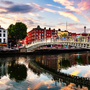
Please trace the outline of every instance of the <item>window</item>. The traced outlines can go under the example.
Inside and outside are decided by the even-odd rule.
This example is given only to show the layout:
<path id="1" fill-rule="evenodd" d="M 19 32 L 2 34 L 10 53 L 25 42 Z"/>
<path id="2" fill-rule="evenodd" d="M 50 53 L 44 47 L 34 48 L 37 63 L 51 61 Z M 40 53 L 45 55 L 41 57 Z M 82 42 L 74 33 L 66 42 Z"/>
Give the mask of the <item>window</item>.
<path id="1" fill-rule="evenodd" d="M 50 34 L 49 35 L 50 37 Z"/>
<path id="2" fill-rule="evenodd" d="M 42 32 L 44 32 L 43 29 Z"/>
<path id="3" fill-rule="evenodd" d="M 43 36 L 43 33 L 42 34 Z"/>
<path id="4" fill-rule="evenodd" d="M 4 44 L 5 43 L 5 39 L 3 39 Z"/>
<path id="5" fill-rule="evenodd" d="M 1 38 L 1 34 L 0 32 L 0 36 Z"/>
<path id="6" fill-rule="evenodd" d="M 38 31 L 41 32 L 41 30 Z"/>
<path id="7" fill-rule="evenodd" d="M 35 34 L 38 35 L 38 33 Z"/>
<path id="8" fill-rule="evenodd" d="M 38 34 L 41 35 L 41 33 Z"/>
<path id="9" fill-rule="evenodd" d="M 48 37 L 48 34 L 47 35 Z"/>
<path id="10" fill-rule="evenodd" d="M 0 44 L 1 42 L 1 37 L 0 39 Z"/>
<path id="11" fill-rule="evenodd" d="M 5 29 L 3 32 L 5 33 Z"/>
<path id="12" fill-rule="evenodd" d="M 5 37 L 5 34 L 3 34 L 3 37 Z"/>

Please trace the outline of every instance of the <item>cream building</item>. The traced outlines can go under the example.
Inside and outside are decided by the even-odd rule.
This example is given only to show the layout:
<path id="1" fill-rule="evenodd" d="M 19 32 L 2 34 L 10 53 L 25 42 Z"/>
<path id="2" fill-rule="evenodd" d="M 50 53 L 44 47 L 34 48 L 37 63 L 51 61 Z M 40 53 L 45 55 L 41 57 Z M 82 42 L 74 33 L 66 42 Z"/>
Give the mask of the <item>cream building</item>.
<path id="1" fill-rule="evenodd" d="M 0 26 L 0 44 L 8 45 L 6 44 L 8 43 L 7 36 L 7 30 L 3 28 Z"/>
<path id="2" fill-rule="evenodd" d="M 60 37 L 65 34 L 66 35 L 68 36 L 68 31 L 67 30 L 63 31 L 62 32 L 59 28 L 57 32 L 59 33 L 57 33 L 59 37 Z"/>

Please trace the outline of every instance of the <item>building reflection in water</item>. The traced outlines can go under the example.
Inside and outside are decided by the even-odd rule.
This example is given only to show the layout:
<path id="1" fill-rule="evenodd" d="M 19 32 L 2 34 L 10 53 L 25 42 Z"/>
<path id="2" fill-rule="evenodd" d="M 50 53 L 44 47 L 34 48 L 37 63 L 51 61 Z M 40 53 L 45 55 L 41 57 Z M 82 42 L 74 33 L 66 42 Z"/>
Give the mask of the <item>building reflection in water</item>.
<path id="1" fill-rule="evenodd" d="M 58 58 L 57 60 L 58 56 L 56 55 L 45 55 L 47 56 L 43 55 L 41 56 L 36 56 L 36 62 L 37 62 L 43 65 L 48 67 L 49 68 L 56 70 L 57 70 L 57 62 Z"/>
<path id="2" fill-rule="evenodd" d="M 40 76 L 41 73 L 46 73 L 45 69 L 44 71 L 42 67 L 40 68 L 39 66 L 37 69 L 36 65 L 43 66 L 43 67 L 49 69 L 47 70 L 52 70 L 53 68 L 54 72 L 56 72 L 58 74 L 57 72 L 59 72 L 59 70 L 63 69 L 61 68 L 68 69 L 66 68 L 74 66 L 78 64 L 80 65 L 84 65 L 89 64 L 89 57 L 90 55 L 86 53 L 82 54 L 77 53 L 79 54 L 65 53 L 67 54 L 52 55 L 36 55 L 35 60 L 35 62 L 38 64 L 33 65 L 33 66 L 29 64 L 29 69 L 30 67 L 32 71 L 33 70 L 34 73 Z M 69 81 L 70 80 L 67 81 L 66 79 L 62 79 L 58 77 L 53 74 L 52 75 L 53 79 L 51 79 L 55 81 L 55 86 L 57 86 L 57 83 L 64 82 L 66 85 L 67 86 L 71 84 L 71 82 L 72 81 L 73 83 L 74 80 L 73 79 L 77 80 L 74 78 L 78 78 L 80 77 L 77 77 L 73 78 L 73 76 L 69 76 L 69 80 L 71 78 L 71 81 Z M 81 89 L 84 84 L 80 84 L 78 81 L 78 80 L 76 81 L 78 82 L 77 84 L 76 82 L 74 86 L 78 87 L 78 85 L 79 83 L 79 85 Z M 84 78 L 79 78 L 81 79 L 84 81 L 85 79 Z M 63 75 L 61 76 L 65 76 L 63 73 L 60 73 Z M 67 76 L 69 75 L 65 75 Z"/>
<path id="3" fill-rule="evenodd" d="M 47 67 L 52 69 L 58 71 L 63 68 L 68 69 L 66 68 L 71 67 L 77 65 L 85 65 L 90 63 L 90 55 L 86 53 L 82 54 L 77 53 L 79 54 L 65 53 L 66 54 L 62 53 L 64 54 L 54 55 L 37 55 L 35 59 L 36 62 L 42 64 L 43 66 L 47 66 Z"/>

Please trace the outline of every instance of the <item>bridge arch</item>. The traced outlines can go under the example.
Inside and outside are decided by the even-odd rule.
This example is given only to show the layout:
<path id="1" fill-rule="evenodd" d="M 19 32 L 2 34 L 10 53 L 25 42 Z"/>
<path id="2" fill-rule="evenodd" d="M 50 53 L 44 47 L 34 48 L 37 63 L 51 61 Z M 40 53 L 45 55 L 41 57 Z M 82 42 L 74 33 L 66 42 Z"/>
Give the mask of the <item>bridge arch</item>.
<path id="1" fill-rule="evenodd" d="M 58 39 L 52 40 L 54 39 L 50 39 L 46 40 L 42 40 L 44 41 L 41 40 L 36 42 L 34 42 L 30 44 L 26 45 L 27 52 L 32 52 L 39 47 L 47 45 L 53 45 L 57 44 L 58 46 L 58 44 L 67 45 L 73 46 L 78 48 L 89 49 L 90 49 L 90 42 L 80 42 L 79 40 L 79 42 L 72 40 L 64 40 Z"/>

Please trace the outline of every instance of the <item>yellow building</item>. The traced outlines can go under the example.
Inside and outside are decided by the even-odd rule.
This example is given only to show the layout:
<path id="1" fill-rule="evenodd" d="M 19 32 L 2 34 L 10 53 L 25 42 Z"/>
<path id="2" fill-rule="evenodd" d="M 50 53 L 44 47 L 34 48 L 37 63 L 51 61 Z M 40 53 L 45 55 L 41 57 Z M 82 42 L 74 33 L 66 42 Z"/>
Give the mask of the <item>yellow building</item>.
<path id="1" fill-rule="evenodd" d="M 68 31 L 67 30 L 63 31 L 62 32 L 59 28 L 57 32 L 58 32 L 58 35 L 59 37 L 64 36 L 68 36 Z"/>

